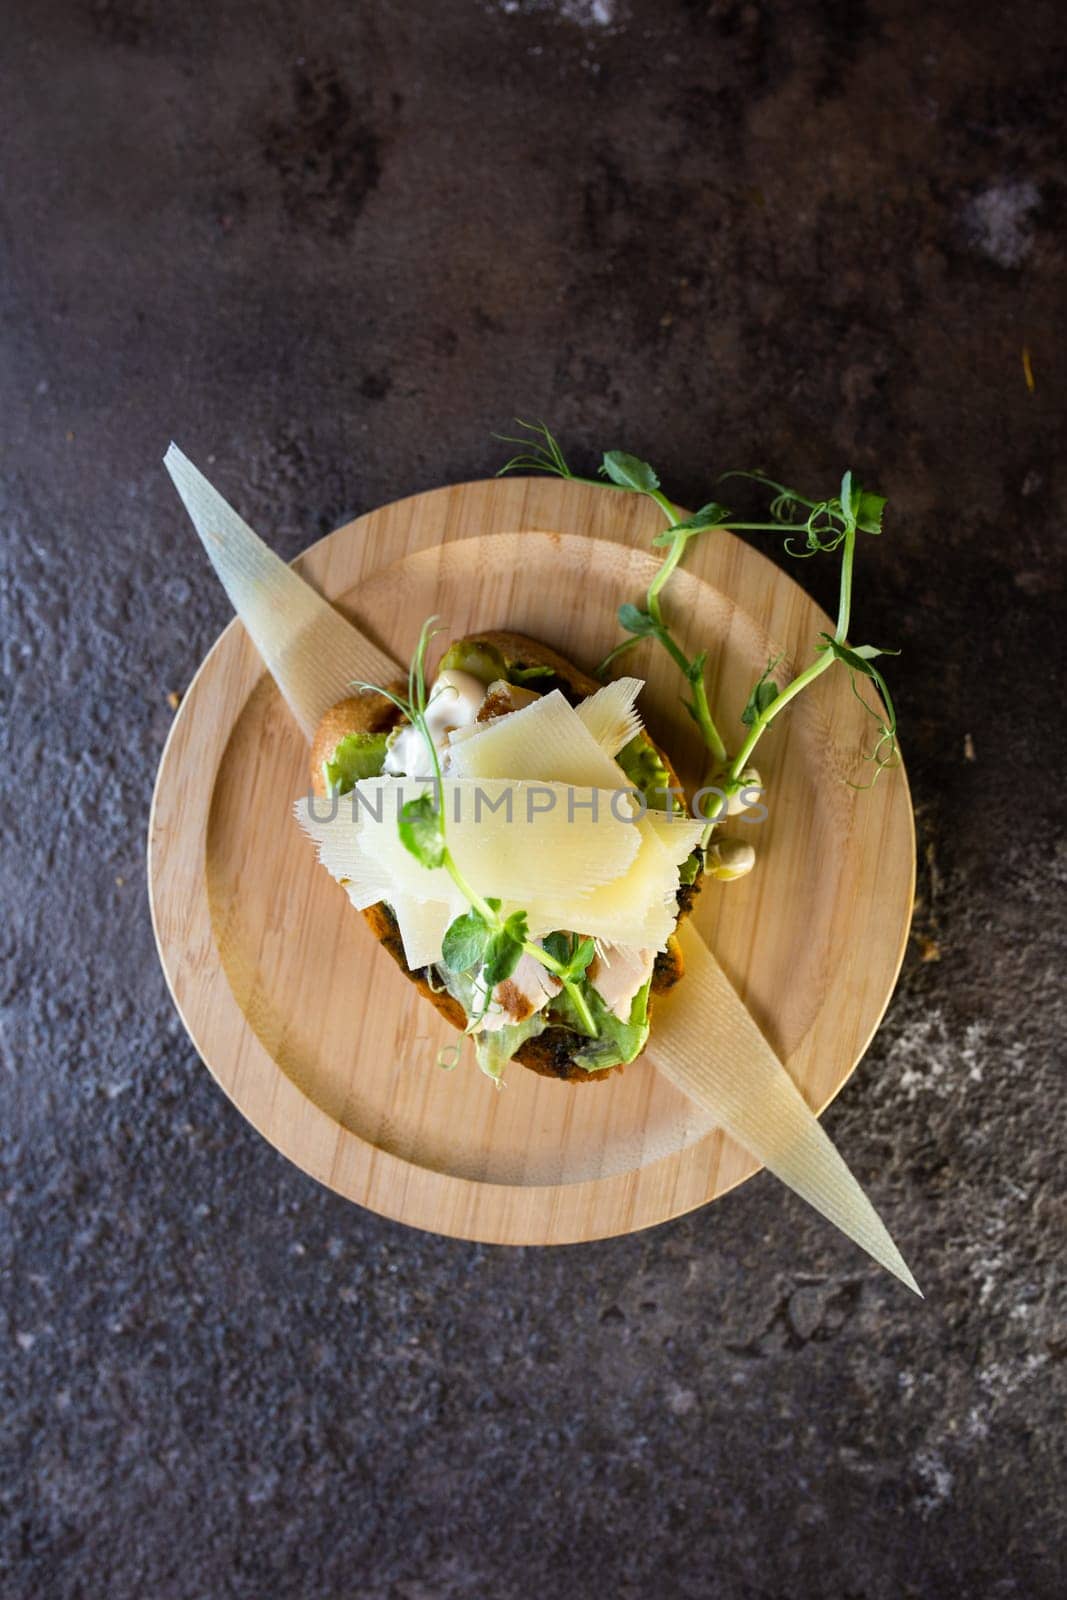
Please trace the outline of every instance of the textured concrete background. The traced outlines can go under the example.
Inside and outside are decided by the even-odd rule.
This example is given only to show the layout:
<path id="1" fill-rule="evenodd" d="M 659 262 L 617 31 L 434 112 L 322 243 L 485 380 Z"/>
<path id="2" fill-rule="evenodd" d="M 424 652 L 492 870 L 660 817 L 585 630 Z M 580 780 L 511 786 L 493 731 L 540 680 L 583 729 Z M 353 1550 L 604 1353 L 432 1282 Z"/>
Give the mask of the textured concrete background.
<path id="1" fill-rule="evenodd" d="M 1056 4 L 543 0 L 8 1 L 0 46 L 0 408 L 3 648 L 3 1447 L 0 1594 L 8 1598 L 447 1600 L 524 1597 L 1050 1596 L 1062 1593 L 1064 1365 L 1062 1015 L 1055 1010 L 1062 941 L 1062 665 L 1064 167 L 1056 143 L 1064 65 Z M 185 1040 L 156 965 L 144 891 L 144 824 L 170 709 L 228 612 L 158 461 L 173 434 L 285 553 L 390 497 L 493 470 L 501 455 L 488 436 L 515 412 L 546 415 L 584 461 L 617 444 L 650 456 L 679 499 L 694 501 L 719 469 L 760 462 L 805 485 L 823 485 L 849 463 L 892 497 L 887 537 L 864 545 L 857 618 L 865 635 L 904 647 L 893 669 L 922 838 L 918 931 L 884 1029 L 827 1124 L 901 1239 L 930 1297 L 920 1306 L 765 1176 L 705 1212 L 637 1237 L 555 1252 L 499 1251 L 418 1235 L 346 1205 L 285 1164 L 228 1107 Z"/>

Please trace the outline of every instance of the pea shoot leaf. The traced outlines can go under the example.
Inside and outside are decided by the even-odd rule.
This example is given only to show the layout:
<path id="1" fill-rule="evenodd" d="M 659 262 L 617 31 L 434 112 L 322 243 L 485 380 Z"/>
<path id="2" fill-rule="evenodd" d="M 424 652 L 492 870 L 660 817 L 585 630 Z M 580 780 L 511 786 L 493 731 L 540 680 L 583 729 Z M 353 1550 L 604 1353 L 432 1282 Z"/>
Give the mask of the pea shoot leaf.
<path id="1" fill-rule="evenodd" d="M 853 476 L 850 470 L 844 473 L 841 487 L 840 504 L 845 517 L 860 531 L 876 534 L 882 532 L 882 517 L 886 503 L 886 498 L 865 489 L 853 481 Z"/>
<path id="2" fill-rule="evenodd" d="M 877 534 L 882 533 L 882 517 L 887 503 L 886 498 L 870 491 L 861 491 L 855 510 L 857 528 L 868 533 Z"/>
<path id="3" fill-rule="evenodd" d="M 411 854 L 426 868 L 440 867 L 444 859 L 445 845 L 442 818 L 435 805 L 434 796 L 428 792 L 405 803 L 401 810 L 398 822 L 398 830 L 401 841 Z"/>
<path id="4" fill-rule="evenodd" d="M 885 654 L 897 653 L 879 649 L 872 646 L 865 646 L 854 649 L 838 641 L 828 634 L 821 635 L 833 655 L 854 670 L 873 679 L 878 679 L 881 675 L 871 664 L 872 658 Z"/>
<path id="5" fill-rule="evenodd" d="M 591 938 L 587 937 L 579 941 L 568 966 L 568 979 L 575 979 L 581 976 L 589 966 L 595 953 L 595 941 Z"/>
<path id="6" fill-rule="evenodd" d="M 618 620 L 624 630 L 640 637 L 658 633 L 658 625 L 650 613 L 627 601 L 618 608 Z"/>
<path id="7" fill-rule="evenodd" d="M 546 953 L 563 968 L 556 976 L 564 983 L 574 982 L 580 979 L 588 967 L 595 953 L 595 941 L 588 937 L 576 941 L 571 934 L 563 932 L 552 932 L 541 941 Z"/>
<path id="8" fill-rule="evenodd" d="M 527 917 L 525 911 L 516 911 L 508 917 L 501 928 L 491 934 L 485 946 L 483 961 L 483 981 L 489 990 L 507 979 L 515 969 L 523 953 L 523 946 L 528 936 Z"/>
<path id="9" fill-rule="evenodd" d="M 729 520 L 731 513 L 727 507 L 717 502 L 711 502 L 698 510 L 692 517 L 676 523 L 656 536 L 652 544 L 657 547 L 670 547 L 675 541 L 676 536 L 683 532 L 690 537 L 708 528 L 718 526 Z"/>
<path id="10" fill-rule="evenodd" d="M 605 452 L 600 472 L 618 486 L 628 490 L 649 494 L 660 488 L 660 480 L 652 467 L 647 462 L 621 451 Z"/>
<path id="11" fill-rule="evenodd" d="M 770 677 L 782 656 L 778 656 L 770 660 L 751 691 L 741 716 L 742 723 L 750 727 L 754 725 L 762 713 L 772 704 L 779 694 L 778 687 Z"/>
<path id="12" fill-rule="evenodd" d="M 442 960 L 451 972 L 466 972 L 481 964 L 490 935 L 490 930 L 481 914 L 472 908 L 459 916 L 448 926 L 442 941 Z"/>

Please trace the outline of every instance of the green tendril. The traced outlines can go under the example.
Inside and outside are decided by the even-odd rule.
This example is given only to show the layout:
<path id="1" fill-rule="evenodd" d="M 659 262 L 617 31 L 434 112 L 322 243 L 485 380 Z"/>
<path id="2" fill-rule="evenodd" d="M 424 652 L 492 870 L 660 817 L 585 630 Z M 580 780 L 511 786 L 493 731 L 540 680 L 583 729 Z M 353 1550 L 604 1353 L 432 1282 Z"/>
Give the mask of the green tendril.
<path id="1" fill-rule="evenodd" d="M 652 544 L 666 553 L 646 592 L 643 606 L 628 602 L 619 607 L 618 621 L 628 636 L 617 643 L 596 667 L 602 679 L 617 660 L 647 637 L 657 640 L 677 666 L 690 689 L 683 703 L 699 729 L 710 759 L 707 779 L 721 782 L 727 794 L 736 793 L 758 742 L 789 703 L 837 660 L 849 667 L 852 690 L 879 724 L 878 742 L 867 758 L 875 762 L 875 777 L 897 761 L 895 715 L 883 676 L 869 665 L 872 656 L 887 653 L 868 647 L 847 648 L 857 533 L 880 534 L 886 500 L 855 483 L 851 471 L 844 472 L 838 494 L 816 500 L 757 471 L 733 470 L 720 475 L 717 485 L 732 479 L 748 480 L 770 493 L 766 520 L 738 520 L 726 506 L 712 500 L 691 517 L 680 517 L 661 487 L 660 477 L 650 464 L 624 451 L 612 450 L 603 455 L 599 479 L 578 478 L 570 469 L 560 445 L 545 423 L 517 423 L 527 436 L 508 440 L 524 447 L 524 452 L 507 462 L 500 472 L 536 471 L 645 496 L 655 504 L 668 523 Z M 769 680 L 780 657 L 770 664 L 751 692 L 740 718 L 749 731 L 732 759 L 709 706 L 705 671 L 707 651 L 689 657 L 675 636 L 661 599 L 691 540 L 715 531 L 785 533 L 784 550 L 796 560 L 840 553 L 839 611 L 833 637 L 815 645 L 814 659 L 782 687 Z M 863 696 L 857 685 L 857 675 L 871 679 L 886 705 L 885 717 Z"/>

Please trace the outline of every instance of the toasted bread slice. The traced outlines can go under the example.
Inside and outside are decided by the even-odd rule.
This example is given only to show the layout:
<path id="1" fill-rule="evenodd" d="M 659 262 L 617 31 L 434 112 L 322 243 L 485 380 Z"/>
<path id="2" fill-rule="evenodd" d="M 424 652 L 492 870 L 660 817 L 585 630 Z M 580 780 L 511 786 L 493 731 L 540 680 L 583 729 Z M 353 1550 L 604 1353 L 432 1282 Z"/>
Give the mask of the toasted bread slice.
<path id="1" fill-rule="evenodd" d="M 324 715 L 311 746 L 310 777 L 314 794 L 326 795 L 323 764 L 330 759 L 342 739 L 354 732 L 380 732 L 390 729 L 403 719 L 396 707 L 382 696 L 367 691 L 339 702 Z M 548 646 L 520 634 L 498 629 L 471 635 L 462 644 L 487 647 L 500 653 L 509 667 L 549 667 L 553 676 L 537 678 L 535 687 L 544 693 L 557 687 L 573 705 L 595 692 L 602 686 Z M 466 1027 L 467 1017 L 460 1003 L 447 992 L 431 986 L 431 969 L 408 969 L 398 926 L 389 906 L 381 901 L 362 912 L 371 931 L 418 990 L 459 1031 Z M 621 1067 L 591 1073 L 573 1062 L 574 1034 L 563 1027 L 550 1026 L 518 1048 L 515 1060 L 539 1074 L 575 1083 L 602 1080 Z M 684 976 L 684 961 L 679 943 L 672 934 L 666 950 L 656 956 L 649 996 L 666 992 Z M 693 884 L 679 887 L 679 920 L 689 914 L 701 882 L 699 875 Z M 655 746 L 674 787 L 682 787 L 667 754 Z M 392 687 L 406 691 L 406 684 Z"/>

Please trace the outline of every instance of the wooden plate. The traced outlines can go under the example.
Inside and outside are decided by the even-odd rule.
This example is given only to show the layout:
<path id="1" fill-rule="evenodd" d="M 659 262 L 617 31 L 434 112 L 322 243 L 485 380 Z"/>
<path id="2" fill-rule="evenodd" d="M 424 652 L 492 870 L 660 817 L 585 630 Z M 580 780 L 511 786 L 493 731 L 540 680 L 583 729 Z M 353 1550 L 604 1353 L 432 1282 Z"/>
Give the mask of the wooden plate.
<path id="1" fill-rule="evenodd" d="M 240 624 L 233 622 L 208 654 L 183 702 L 162 758 L 150 822 L 149 881 L 156 939 L 171 991 L 189 1034 L 218 1082 L 252 1124 L 293 1162 L 340 1193 L 394 1219 L 454 1236 L 516 1245 L 573 1242 L 640 1229 L 713 1199 L 756 1170 L 750 1157 L 707 1123 L 644 1061 L 602 1081 L 571 1087 L 512 1066 L 500 1093 L 467 1061 L 450 1073 L 434 1063 L 453 1034 L 375 943 L 292 820 L 291 804 L 307 788 L 306 745 Z M 759 864 L 749 879 L 704 890 L 696 922 L 812 1105 L 821 1109 L 846 1081 L 880 1021 L 900 966 L 914 898 L 914 834 L 904 770 L 859 793 L 874 725 L 851 694 L 847 674 L 833 670 L 802 696 L 765 739 L 758 753 L 771 813 L 764 823 L 731 825 L 756 843 Z M 590 668 L 618 638 L 615 610 L 622 599 L 639 599 L 656 565 L 650 541 L 662 525 L 654 508 L 637 497 L 549 479 L 507 479 L 443 488 L 384 507 L 331 534 L 300 557 L 298 568 L 398 661 L 407 661 L 424 617 L 436 612 L 454 637 L 482 627 L 519 629 Z M 736 538 L 721 533 L 696 542 L 668 591 L 669 610 L 688 649 L 710 648 L 711 703 L 735 744 L 744 698 L 771 655 L 791 666 L 806 660 L 828 620 L 793 581 Z M 648 679 L 641 703 L 647 723 L 694 787 L 702 775 L 698 740 L 679 699 L 679 675 L 662 651 L 644 642 L 627 657 L 626 670 Z"/>

